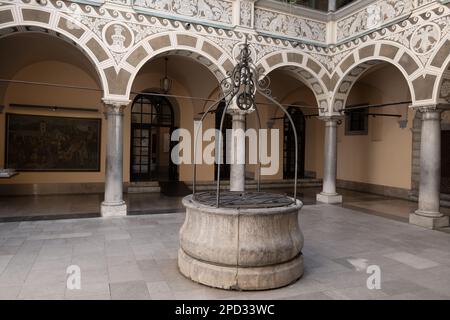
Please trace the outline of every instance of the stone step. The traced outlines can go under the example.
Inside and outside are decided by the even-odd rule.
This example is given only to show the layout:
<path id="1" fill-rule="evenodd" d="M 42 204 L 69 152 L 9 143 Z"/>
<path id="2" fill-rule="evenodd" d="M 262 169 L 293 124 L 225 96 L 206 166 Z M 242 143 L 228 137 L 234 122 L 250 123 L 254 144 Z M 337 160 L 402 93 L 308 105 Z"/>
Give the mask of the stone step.
<path id="1" fill-rule="evenodd" d="M 261 181 L 260 186 L 261 189 L 289 188 L 293 187 L 294 180 L 281 180 L 265 181 Z M 322 187 L 322 179 L 299 179 L 297 186 L 300 187 Z M 196 191 L 210 191 L 216 189 L 216 182 L 201 181 L 196 184 Z M 246 190 L 257 190 L 257 182 L 253 180 L 248 180 L 250 181 L 246 181 Z M 220 190 L 227 190 L 229 187 L 229 181 L 221 181 Z M 187 185 L 192 191 L 192 183 L 187 183 Z"/>
<path id="2" fill-rule="evenodd" d="M 128 187 L 127 190 L 128 193 L 134 193 L 132 194 L 143 193 L 159 193 L 161 190 L 160 186 L 158 181 L 148 181 L 144 182 L 131 182 Z"/>

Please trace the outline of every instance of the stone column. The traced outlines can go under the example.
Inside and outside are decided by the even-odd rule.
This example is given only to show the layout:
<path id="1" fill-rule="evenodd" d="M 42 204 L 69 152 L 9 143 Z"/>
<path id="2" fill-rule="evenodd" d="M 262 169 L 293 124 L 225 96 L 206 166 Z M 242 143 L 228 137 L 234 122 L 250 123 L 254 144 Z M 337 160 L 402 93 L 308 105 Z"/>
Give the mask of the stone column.
<path id="1" fill-rule="evenodd" d="M 337 158 L 337 122 L 340 120 L 338 118 L 329 116 L 319 118 L 325 122 L 325 130 L 324 153 L 324 158 L 323 189 L 321 193 L 316 195 L 316 199 L 318 202 L 329 203 L 342 203 L 342 196 L 336 193 Z"/>
<path id="2" fill-rule="evenodd" d="M 230 191 L 241 191 L 241 192 L 245 190 L 245 152 L 246 148 L 245 143 L 245 134 L 243 137 L 241 133 L 245 133 L 245 115 L 235 110 L 232 114 L 232 126 L 233 132 L 232 139 L 238 143 L 232 142 L 231 146 L 233 147 L 232 154 L 234 151 L 234 158 L 232 157 L 233 161 L 230 165 Z"/>
<path id="3" fill-rule="evenodd" d="M 337 0 L 329 0 L 328 3 L 328 11 L 331 12 L 335 12 L 337 8 L 336 1 Z"/>
<path id="4" fill-rule="evenodd" d="M 104 100 L 106 110 L 105 114 L 107 121 L 107 135 L 105 181 L 105 195 L 104 200 L 101 205 L 101 215 L 104 217 L 125 216 L 128 211 L 124 200 L 123 202 L 123 110 L 130 101 L 118 101 Z"/>
<path id="5" fill-rule="evenodd" d="M 418 108 L 422 115 L 422 123 L 420 155 L 420 178 L 419 191 L 418 210 L 410 215 L 409 220 L 410 223 L 424 227 L 434 229 L 442 227 L 449 226 L 449 217 L 440 213 L 440 190 L 441 168 L 441 111 L 434 106 L 430 107 Z"/>

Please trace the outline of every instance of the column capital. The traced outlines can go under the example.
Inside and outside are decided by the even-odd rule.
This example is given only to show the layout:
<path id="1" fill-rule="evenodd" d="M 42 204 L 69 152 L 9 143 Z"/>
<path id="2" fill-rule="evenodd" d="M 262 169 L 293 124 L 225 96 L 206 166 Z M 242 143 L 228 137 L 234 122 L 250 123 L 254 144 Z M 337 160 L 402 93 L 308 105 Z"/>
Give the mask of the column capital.
<path id="1" fill-rule="evenodd" d="M 125 100 L 116 99 L 112 99 L 102 98 L 103 102 L 105 106 L 105 117 L 108 115 L 123 115 L 123 112 L 126 106 L 128 106 L 131 101 L 127 99 Z"/>
<path id="2" fill-rule="evenodd" d="M 323 116 L 319 116 L 318 119 L 327 122 L 325 123 L 330 123 L 341 124 L 343 119 L 343 116 L 339 115 L 321 115 Z"/>
<path id="3" fill-rule="evenodd" d="M 411 106 L 411 109 L 415 110 L 422 113 L 433 112 L 442 112 L 442 111 L 437 104 L 432 104 L 428 105 L 421 105 Z"/>

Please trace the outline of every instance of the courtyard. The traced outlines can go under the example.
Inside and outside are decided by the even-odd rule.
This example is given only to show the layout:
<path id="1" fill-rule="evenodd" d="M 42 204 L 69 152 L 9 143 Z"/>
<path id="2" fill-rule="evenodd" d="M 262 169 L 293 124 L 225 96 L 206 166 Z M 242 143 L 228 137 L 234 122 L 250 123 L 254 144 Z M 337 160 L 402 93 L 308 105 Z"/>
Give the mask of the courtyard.
<path id="1" fill-rule="evenodd" d="M 184 307 L 182 300 L 266 300 L 275 305 L 281 300 L 450 300 L 450 1 L 434 0 L 194 0 L 190 1 L 106 0 L 41 1 L 37 0 L 0 1 L 0 300 L 175 300 Z"/>
<path id="2" fill-rule="evenodd" d="M 213 289 L 193 282 L 183 277 L 177 269 L 178 232 L 184 220 L 184 212 L 161 214 L 128 216 L 111 219 L 91 218 L 6 222 L 0 223 L 0 299 L 7 299 L 233 299 L 450 299 L 450 236 L 447 232 L 429 230 L 377 214 L 370 214 L 368 209 L 355 210 L 340 206 L 323 204 L 310 204 L 303 207 L 299 216 L 299 222 L 305 238 L 304 252 L 305 272 L 300 280 L 284 288 L 268 291 L 242 292 Z M 66 268 L 72 265 L 80 266 L 81 275 L 81 289 L 68 289 Z M 381 272 L 381 288 L 369 290 L 366 283 L 370 274 L 366 273 L 367 266 L 377 265 Z M 357 203 L 370 203 L 359 196 Z"/>

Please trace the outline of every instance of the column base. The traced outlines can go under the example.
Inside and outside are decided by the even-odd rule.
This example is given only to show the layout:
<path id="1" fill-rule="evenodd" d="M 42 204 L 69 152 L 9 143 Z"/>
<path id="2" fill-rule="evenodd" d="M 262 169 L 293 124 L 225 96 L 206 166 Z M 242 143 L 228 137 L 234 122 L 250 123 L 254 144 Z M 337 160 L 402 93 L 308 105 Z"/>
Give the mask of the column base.
<path id="1" fill-rule="evenodd" d="M 435 229 L 449 226 L 449 217 L 447 216 L 431 216 L 421 215 L 419 211 L 414 212 L 416 213 L 411 213 L 409 217 L 409 223 L 412 224 L 426 228 L 431 229 Z"/>
<path id="2" fill-rule="evenodd" d="M 317 194 L 316 197 L 317 202 L 320 202 L 330 204 L 337 204 L 342 203 L 342 195 L 337 194 L 333 194 L 319 193 L 321 194 Z"/>
<path id="3" fill-rule="evenodd" d="M 112 203 L 102 202 L 101 207 L 101 216 L 104 217 L 122 217 L 127 215 L 127 207 L 124 201 L 123 201 L 116 203 Z"/>

